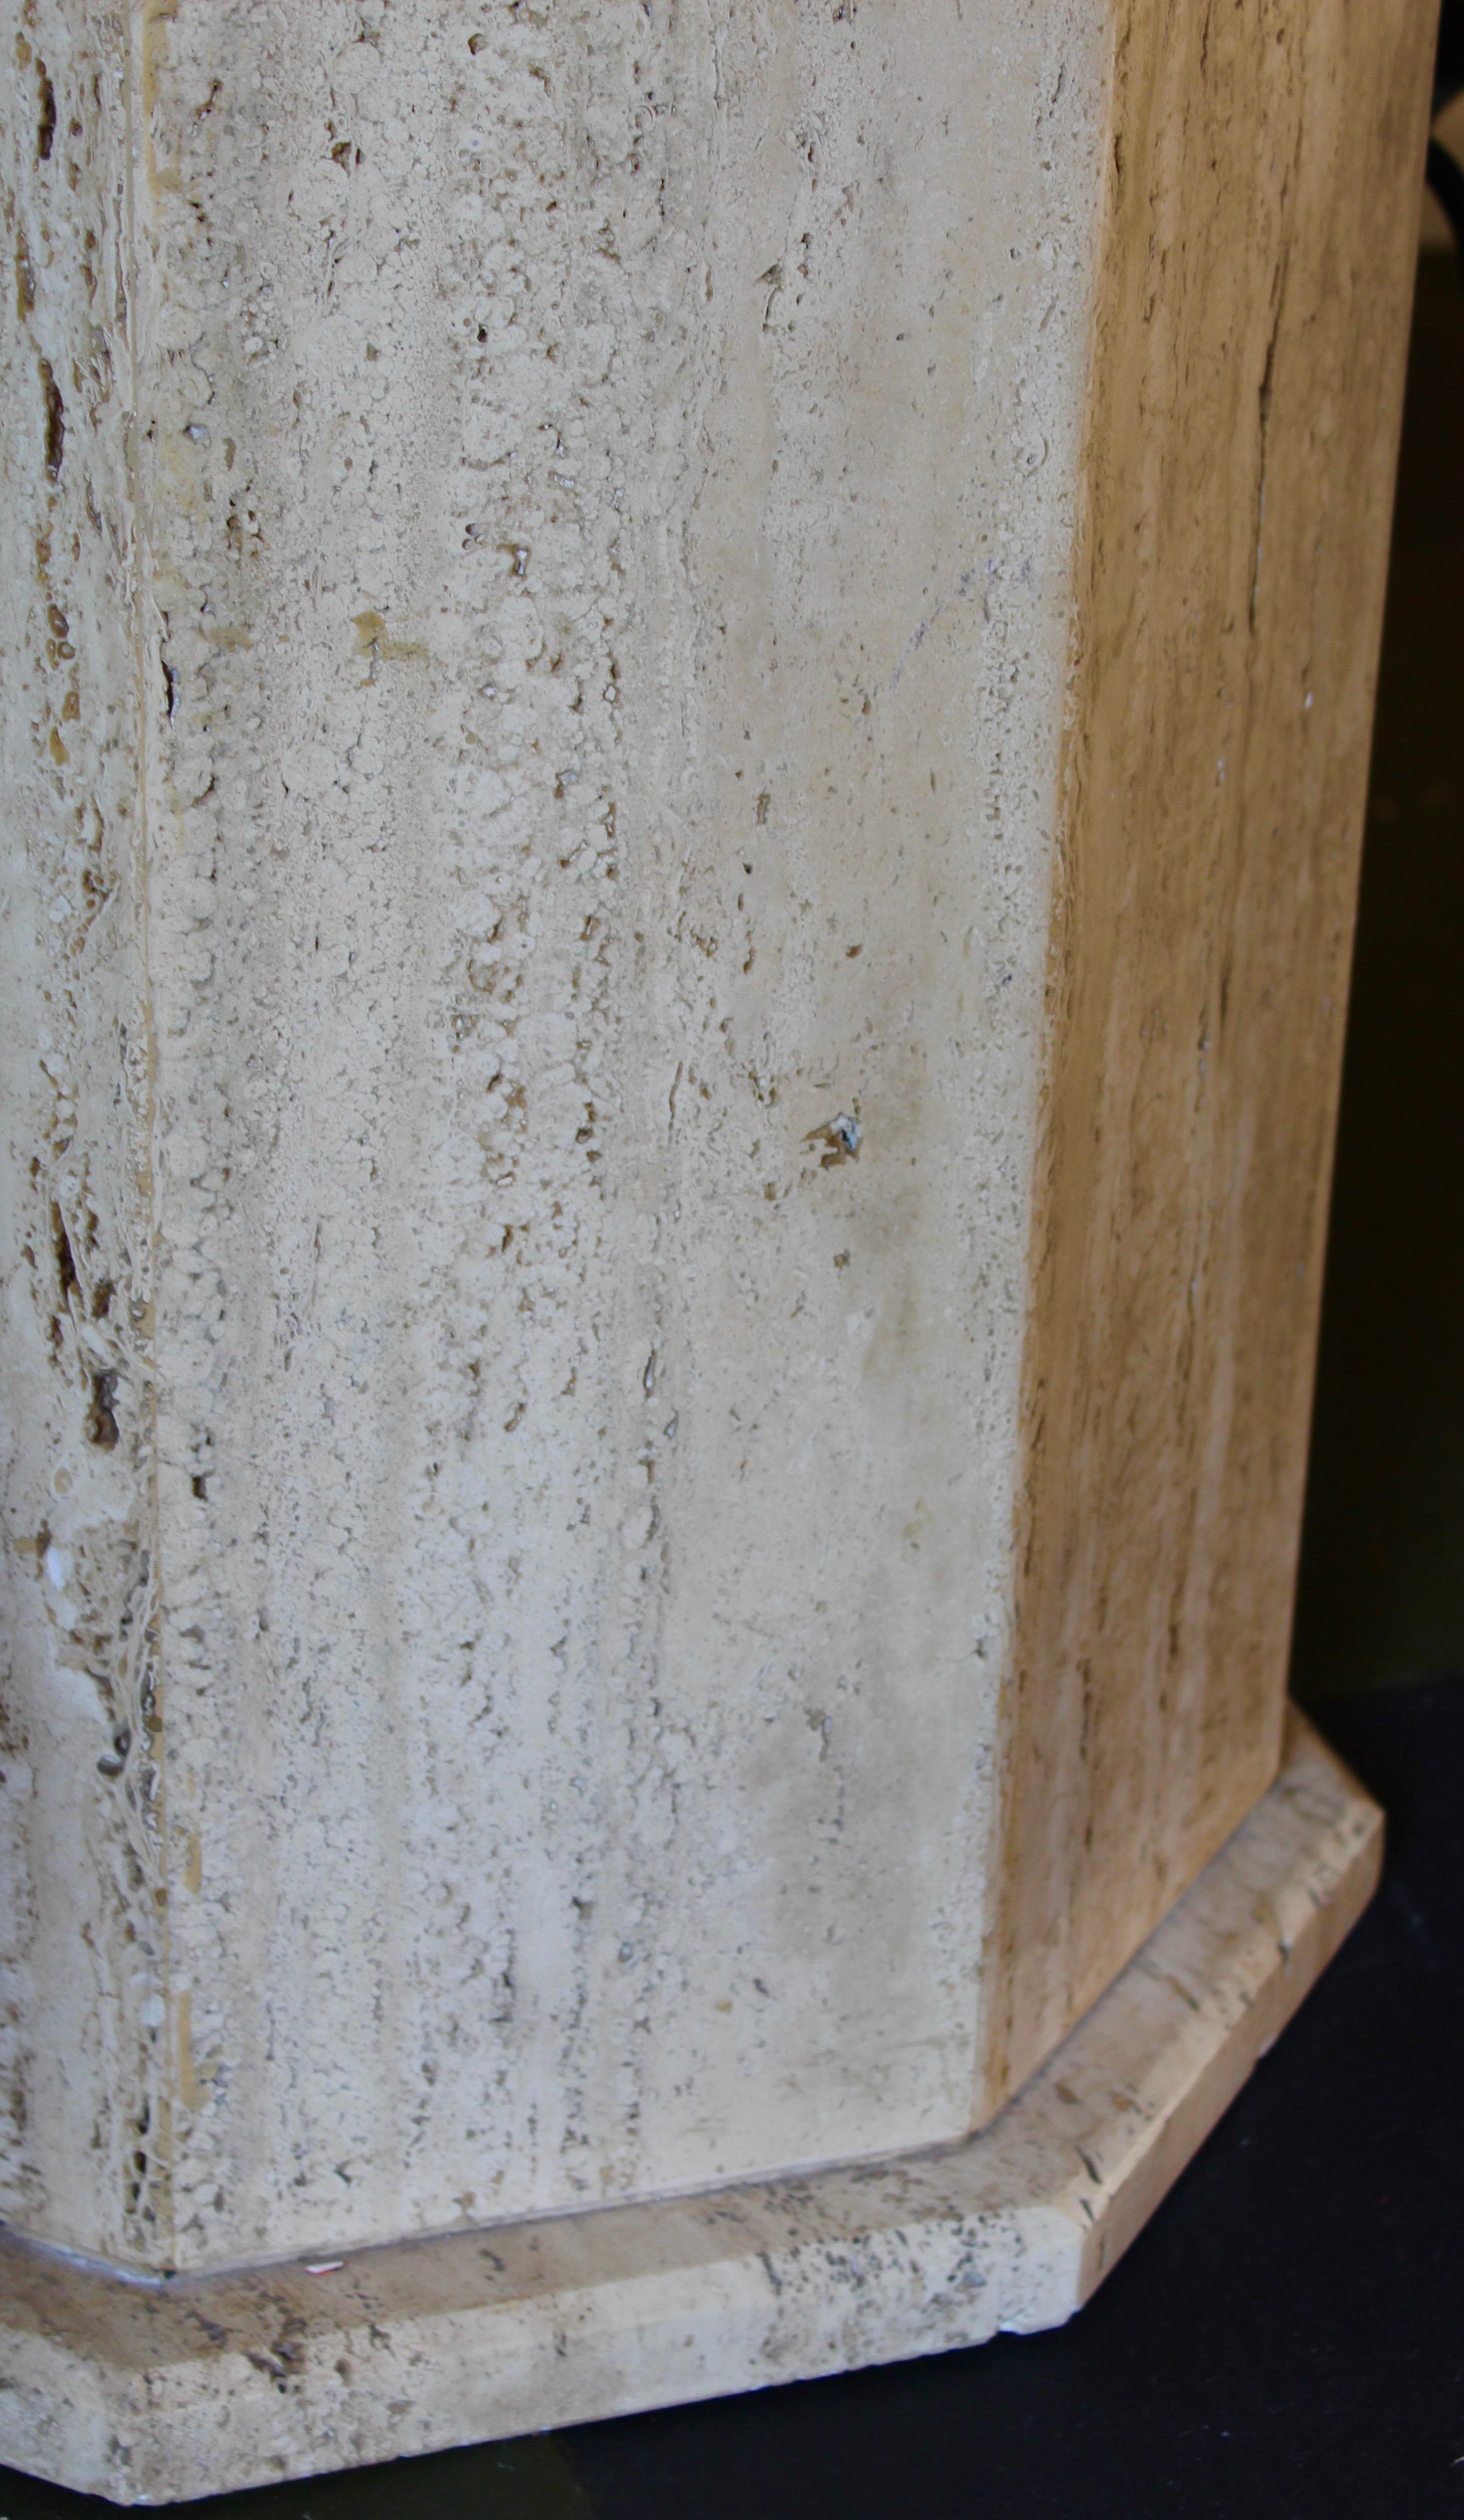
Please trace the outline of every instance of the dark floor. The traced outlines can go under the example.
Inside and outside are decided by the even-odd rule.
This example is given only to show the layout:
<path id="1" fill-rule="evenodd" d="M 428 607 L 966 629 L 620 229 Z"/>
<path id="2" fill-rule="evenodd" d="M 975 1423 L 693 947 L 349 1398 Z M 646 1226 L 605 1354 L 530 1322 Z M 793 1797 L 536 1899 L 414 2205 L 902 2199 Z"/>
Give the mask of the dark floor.
<path id="1" fill-rule="evenodd" d="M 1094 2302 L 1065 2331 L 850 2377 L 191 2506 L 221 2520 L 1385 2520 L 1464 2513 L 1464 1680 L 1424 1676 L 1464 1667 L 1464 1175 L 1457 1118 L 1464 1093 L 1459 737 L 1464 572 L 1464 288 L 1442 257 L 1424 264 L 1415 338 L 1346 1083 L 1296 1654 L 1297 1685 L 1390 1814 L 1390 1863 L 1381 1894 L 1320 1985 Z M 109 2507 L 0 2472 L 0 2520 L 64 2520 Z"/>

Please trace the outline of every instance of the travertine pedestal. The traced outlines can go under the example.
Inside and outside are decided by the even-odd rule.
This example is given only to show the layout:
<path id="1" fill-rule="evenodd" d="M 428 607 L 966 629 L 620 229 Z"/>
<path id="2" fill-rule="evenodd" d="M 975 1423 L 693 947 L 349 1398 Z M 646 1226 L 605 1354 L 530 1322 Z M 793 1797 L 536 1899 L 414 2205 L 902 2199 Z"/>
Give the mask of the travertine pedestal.
<path id="1" fill-rule="evenodd" d="M 0 2455 L 124 2499 L 156 2499 L 950 2343 L 1067 2315 L 1155 2200 L 1366 1896 L 1377 1819 L 1315 1744 L 1281 1750 L 1287 1632 L 1433 24 L 1427 0 L 1175 11 L 1152 0 L 11 0 L 3 468 L 5 1880 Z"/>

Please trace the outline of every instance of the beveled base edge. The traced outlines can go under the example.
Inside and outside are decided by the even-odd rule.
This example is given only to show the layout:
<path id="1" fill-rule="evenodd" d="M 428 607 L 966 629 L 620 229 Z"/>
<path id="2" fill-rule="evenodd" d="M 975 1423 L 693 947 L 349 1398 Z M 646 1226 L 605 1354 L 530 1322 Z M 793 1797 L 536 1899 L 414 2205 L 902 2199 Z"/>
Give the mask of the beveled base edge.
<path id="1" fill-rule="evenodd" d="M 702 2194 L 354 2252 L 336 2271 L 312 2275 L 303 2262 L 142 2287 L 0 2234 L 0 2461 L 127 2505 L 155 2504 L 855 2368 L 1061 2323 L 1083 2303 L 1128 2245 L 1295 2009 L 1366 1904 L 1381 1868 L 1382 1815 L 1294 1709 L 1279 1779 L 1107 1993 L 992 2126 L 960 2146 Z"/>

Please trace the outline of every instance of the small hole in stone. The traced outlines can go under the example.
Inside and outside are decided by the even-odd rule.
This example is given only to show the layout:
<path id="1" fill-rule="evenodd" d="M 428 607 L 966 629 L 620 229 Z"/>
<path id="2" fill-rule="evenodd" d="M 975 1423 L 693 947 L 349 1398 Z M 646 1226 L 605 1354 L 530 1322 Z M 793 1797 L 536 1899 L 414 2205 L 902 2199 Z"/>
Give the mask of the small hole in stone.
<path id="1" fill-rule="evenodd" d="M 54 483 L 60 478 L 64 458 L 65 436 L 65 406 L 49 361 L 42 357 L 39 364 L 45 406 L 45 465 L 48 476 Z"/>
<path id="2" fill-rule="evenodd" d="M 51 1218 L 61 1294 L 64 1305 L 68 1303 L 71 1291 L 78 1282 L 70 1241 L 59 1205 L 53 1202 Z"/>
<path id="3" fill-rule="evenodd" d="M 48 160 L 51 157 L 57 122 L 57 111 L 54 87 L 43 62 L 37 63 L 40 97 L 40 104 L 37 140 L 37 156 L 39 160 Z"/>
<path id="4" fill-rule="evenodd" d="M 103 1449 L 111 1449 L 117 1444 L 119 1432 L 113 1407 L 118 1379 L 116 1372 L 107 1372 L 92 1374 L 92 1405 L 88 1415 L 86 1431 L 89 1441 Z"/>

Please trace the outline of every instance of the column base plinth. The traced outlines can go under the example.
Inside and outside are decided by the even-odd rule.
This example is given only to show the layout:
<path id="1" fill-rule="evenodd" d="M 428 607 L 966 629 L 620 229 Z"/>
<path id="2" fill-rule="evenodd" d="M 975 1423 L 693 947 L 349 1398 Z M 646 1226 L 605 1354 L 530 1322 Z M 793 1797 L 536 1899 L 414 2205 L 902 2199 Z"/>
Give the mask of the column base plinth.
<path id="1" fill-rule="evenodd" d="M 668 2200 L 413 2240 L 346 2256 L 143 2283 L 7 2235 L 0 2242 L 0 2459 L 54 2482 L 130 2504 L 155 2504 L 860 2367 L 1061 2323 L 1086 2301 L 1154 2209 L 1332 1956 L 1376 1886 L 1383 1818 L 1300 1715 L 1292 1714 L 1279 1779 L 1095 2006 L 992 2126 L 959 2146 Z"/>

